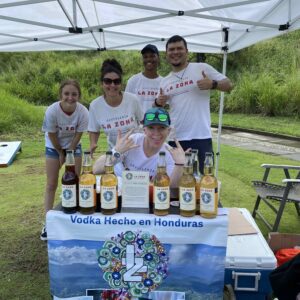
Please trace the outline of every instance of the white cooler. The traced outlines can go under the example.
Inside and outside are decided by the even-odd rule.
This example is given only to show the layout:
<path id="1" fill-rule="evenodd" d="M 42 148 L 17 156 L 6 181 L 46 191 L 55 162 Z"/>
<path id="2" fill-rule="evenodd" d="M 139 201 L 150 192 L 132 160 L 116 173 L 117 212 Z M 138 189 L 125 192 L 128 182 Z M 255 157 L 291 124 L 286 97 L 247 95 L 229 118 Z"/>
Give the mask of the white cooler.
<path id="1" fill-rule="evenodd" d="M 257 234 L 240 235 L 228 236 L 225 271 L 225 284 L 231 284 L 234 290 L 237 300 L 253 300 L 266 300 L 272 291 L 269 281 L 269 273 L 276 268 L 277 264 L 275 256 L 260 231 L 251 215 L 247 209 L 241 208 L 240 210 L 244 216 L 258 232 Z"/>

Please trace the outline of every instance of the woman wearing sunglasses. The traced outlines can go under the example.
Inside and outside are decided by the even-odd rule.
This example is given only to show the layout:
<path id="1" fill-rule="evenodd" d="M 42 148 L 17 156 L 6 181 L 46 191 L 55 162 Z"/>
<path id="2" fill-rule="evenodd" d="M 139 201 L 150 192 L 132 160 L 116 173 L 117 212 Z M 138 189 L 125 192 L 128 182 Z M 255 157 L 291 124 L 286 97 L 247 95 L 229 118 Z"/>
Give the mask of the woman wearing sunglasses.
<path id="1" fill-rule="evenodd" d="M 119 63 L 114 59 L 108 59 L 103 62 L 101 69 L 101 82 L 103 91 L 103 95 L 97 98 L 91 102 L 89 110 L 89 124 L 88 128 L 90 140 L 90 149 L 92 154 L 96 150 L 101 128 L 107 136 L 108 148 L 111 149 L 115 144 L 117 139 L 118 131 L 121 131 L 122 136 L 131 129 L 138 128 L 139 124 L 142 119 L 143 115 L 141 107 L 137 98 L 132 94 L 121 91 L 122 87 L 122 69 Z"/>
<path id="2" fill-rule="evenodd" d="M 116 175 L 121 177 L 123 169 L 131 170 L 148 171 L 151 179 L 156 174 L 159 152 L 163 150 L 166 154 L 166 169 L 171 181 L 171 187 L 178 187 L 178 183 L 181 176 L 185 159 L 185 153 L 178 141 L 175 141 L 177 147 L 172 148 L 165 142 L 170 132 L 170 118 L 168 112 L 162 108 L 155 107 L 147 110 L 143 118 L 144 133 L 138 133 L 132 134 L 131 130 L 123 136 L 119 132 L 115 147 L 112 149 L 114 164 L 115 164 L 114 169 Z M 95 162 L 93 170 L 95 174 L 100 174 L 104 173 L 105 155 L 103 155 Z"/>

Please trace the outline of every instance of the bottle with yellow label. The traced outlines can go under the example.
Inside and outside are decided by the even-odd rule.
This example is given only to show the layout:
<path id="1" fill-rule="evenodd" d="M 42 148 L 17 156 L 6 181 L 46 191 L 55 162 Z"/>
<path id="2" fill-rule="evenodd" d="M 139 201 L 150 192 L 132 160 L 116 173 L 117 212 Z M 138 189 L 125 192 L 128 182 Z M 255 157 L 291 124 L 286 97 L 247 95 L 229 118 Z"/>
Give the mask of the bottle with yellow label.
<path id="1" fill-rule="evenodd" d="M 218 183 L 217 179 L 213 174 L 213 153 L 208 152 L 205 153 L 204 170 L 204 175 L 201 179 L 200 184 L 200 216 L 207 218 L 214 218 L 217 216 L 218 206 Z"/>
<path id="2" fill-rule="evenodd" d="M 112 151 L 107 151 L 106 153 L 105 168 L 105 172 L 106 173 L 101 176 L 101 212 L 106 215 L 113 214 L 117 212 L 118 204 L 118 196 L 117 189 L 118 181 L 117 177 L 114 173 L 112 158 Z"/>
<path id="3" fill-rule="evenodd" d="M 191 153 L 185 153 L 185 162 L 182 175 L 179 182 L 179 195 L 180 211 L 180 215 L 187 217 L 191 217 L 195 215 L 196 209 L 196 202 L 195 191 L 196 181 L 193 175 L 193 166 L 191 157 Z"/>
<path id="4" fill-rule="evenodd" d="M 79 202 L 80 212 L 83 214 L 91 214 L 95 212 L 96 196 L 95 187 L 96 181 L 95 176 L 92 172 L 92 163 L 90 151 L 86 151 L 84 152 L 83 163 L 83 169 L 79 179 Z"/>
<path id="5" fill-rule="evenodd" d="M 166 162 L 165 155 L 166 155 L 164 151 L 160 151 L 162 152 L 159 152 L 159 157 L 158 161 L 157 172 L 154 178 L 153 183 L 153 187 L 154 209 L 154 214 L 159 216 L 163 216 L 168 214 L 169 213 L 170 203 L 170 179 L 166 171 Z"/>
<path id="6" fill-rule="evenodd" d="M 193 169 L 193 175 L 196 181 L 195 194 L 196 192 L 196 213 L 199 213 L 200 209 L 200 185 L 201 175 L 199 169 L 198 150 L 199 149 L 192 149 L 192 153 Z"/>

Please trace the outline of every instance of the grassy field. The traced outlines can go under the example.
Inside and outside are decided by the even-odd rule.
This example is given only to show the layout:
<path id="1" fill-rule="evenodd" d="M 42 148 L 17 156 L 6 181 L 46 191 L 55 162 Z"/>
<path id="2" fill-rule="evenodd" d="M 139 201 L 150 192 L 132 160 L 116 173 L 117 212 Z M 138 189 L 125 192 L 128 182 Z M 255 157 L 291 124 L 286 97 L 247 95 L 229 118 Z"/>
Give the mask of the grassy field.
<path id="1" fill-rule="evenodd" d="M 12 165 L 7 168 L 0 168 L 0 212 L 1 222 L 0 235 L 2 239 L 0 246 L 0 271 L 2 275 L 0 281 L 0 299 L 6 299 L 50 300 L 47 255 L 47 245 L 39 239 L 40 230 L 44 221 L 43 208 L 43 193 L 45 181 L 44 160 L 44 143 L 43 136 L 38 133 L 36 135 L 22 136 L 22 153 L 18 154 Z M 222 204 L 226 207 L 244 207 L 252 211 L 256 197 L 250 180 L 262 178 L 262 171 L 259 164 L 267 163 L 297 164 L 297 162 L 261 153 L 253 152 L 227 146 L 222 146 L 222 155 L 220 160 L 219 177 L 222 183 L 221 196 Z M 280 232 L 300 232 L 300 222 L 293 205 L 289 205 L 284 214 L 280 228 Z M 1 136 L 0 140 L 15 140 L 21 138 L 12 134 L 7 136 Z M 86 134 L 83 139 L 83 147 L 88 148 L 88 139 Z M 98 152 L 105 151 L 105 143 L 102 137 L 101 146 Z M 279 182 L 282 177 L 278 174 L 272 179 Z M 266 228 L 258 223 L 263 233 L 267 234 Z M 58 204 L 58 191 L 56 200 Z"/>

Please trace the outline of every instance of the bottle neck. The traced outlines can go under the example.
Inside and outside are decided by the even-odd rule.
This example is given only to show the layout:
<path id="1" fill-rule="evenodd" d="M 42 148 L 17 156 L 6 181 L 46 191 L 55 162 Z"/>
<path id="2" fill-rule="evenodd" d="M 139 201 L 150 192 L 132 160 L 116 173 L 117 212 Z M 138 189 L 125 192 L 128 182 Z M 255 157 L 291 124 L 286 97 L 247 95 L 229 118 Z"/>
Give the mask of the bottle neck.
<path id="1" fill-rule="evenodd" d="M 200 176 L 199 166 L 198 159 L 195 159 L 193 162 L 193 174 L 196 176 Z"/>
<path id="2" fill-rule="evenodd" d="M 105 165 L 105 172 L 106 174 L 110 174 L 114 173 L 112 158 L 112 154 L 108 154 L 107 152 L 106 156 Z"/>
<path id="3" fill-rule="evenodd" d="M 157 170 L 157 174 L 166 174 L 166 162 L 165 155 L 160 154 L 158 160 Z"/>
<path id="4" fill-rule="evenodd" d="M 66 157 L 65 166 L 70 165 L 75 165 L 75 159 L 73 153 L 67 153 Z"/>
<path id="5" fill-rule="evenodd" d="M 213 176 L 213 166 L 204 166 L 204 175 L 208 175 Z"/>
<path id="6" fill-rule="evenodd" d="M 65 172 L 71 172 L 75 173 L 75 165 L 67 165 L 66 163 L 65 168 Z"/>
<path id="7" fill-rule="evenodd" d="M 113 166 L 105 166 L 105 174 L 113 174 L 114 173 L 114 169 Z"/>
<path id="8" fill-rule="evenodd" d="M 185 165 L 183 169 L 183 173 L 185 174 L 189 174 L 192 175 L 193 173 L 193 167 L 189 165 Z"/>
<path id="9" fill-rule="evenodd" d="M 91 174 L 92 172 L 92 166 L 90 165 L 83 165 L 82 169 L 82 173 L 87 174 Z"/>
<path id="10" fill-rule="evenodd" d="M 193 174 L 193 166 L 192 159 L 191 155 L 186 154 L 185 157 L 185 162 L 183 170 L 184 175 L 185 174 Z"/>

